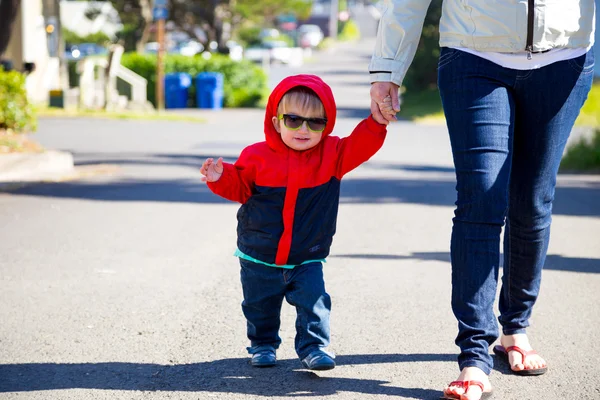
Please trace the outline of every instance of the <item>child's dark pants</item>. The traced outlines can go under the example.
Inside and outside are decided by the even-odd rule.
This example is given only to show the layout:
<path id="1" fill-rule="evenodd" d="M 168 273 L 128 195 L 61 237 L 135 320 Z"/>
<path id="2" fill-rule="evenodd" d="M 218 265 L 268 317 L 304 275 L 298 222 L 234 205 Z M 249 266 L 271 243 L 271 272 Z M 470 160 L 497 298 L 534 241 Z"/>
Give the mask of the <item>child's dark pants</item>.
<path id="1" fill-rule="evenodd" d="M 279 335 L 281 306 L 284 298 L 297 310 L 295 348 L 297 355 L 302 359 L 313 351 L 328 346 L 330 337 L 330 323 L 331 300 L 325 289 L 322 264 L 317 262 L 299 265 L 292 269 L 277 268 L 240 259 L 241 267 L 241 280 L 244 298 L 242 308 L 247 321 L 247 334 L 251 344 L 247 351 L 251 354 L 267 349 L 277 349 L 282 341 Z"/>

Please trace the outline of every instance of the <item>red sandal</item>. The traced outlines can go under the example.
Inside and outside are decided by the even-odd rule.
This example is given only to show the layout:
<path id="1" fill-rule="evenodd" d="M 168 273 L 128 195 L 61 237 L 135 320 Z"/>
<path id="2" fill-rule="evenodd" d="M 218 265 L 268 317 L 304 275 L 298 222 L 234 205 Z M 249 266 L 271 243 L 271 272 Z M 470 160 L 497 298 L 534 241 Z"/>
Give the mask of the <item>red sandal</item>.
<path id="1" fill-rule="evenodd" d="M 504 359 L 508 364 L 509 362 L 508 353 L 511 351 L 516 351 L 521 354 L 522 358 L 522 364 L 525 365 L 526 357 L 537 354 L 536 350 L 525 351 L 517 346 L 511 346 L 505 349 L 502 345 L 497 345 L 493 347 L 493 352 L 500 358 Z M 521 370 L 513 370 L 511 365 L 510 367 L 512 372 L 517 375 L 528 376 L 532 376 L 541 375 L 547 372 L 548 367 L 537 368 L 533 368 Z"/>
<path id="2" fill-rule="evenodd" d="M 448 387 L 454 386 L 465 389 L 463 395 L 467 393 L 470 386 L 477 386 L 481 388 L 482 394 L 480 400 L 488 399 L 492 396 L 492 392 L 484 392 L 484 386 L 482 382 L 473 380 L 467 381 L 454 381 L 449 384 Z M 440 399 L 455 400 L 461 400 L 462 395 L 456 395 L 445 390 L 442 398 Z"/>

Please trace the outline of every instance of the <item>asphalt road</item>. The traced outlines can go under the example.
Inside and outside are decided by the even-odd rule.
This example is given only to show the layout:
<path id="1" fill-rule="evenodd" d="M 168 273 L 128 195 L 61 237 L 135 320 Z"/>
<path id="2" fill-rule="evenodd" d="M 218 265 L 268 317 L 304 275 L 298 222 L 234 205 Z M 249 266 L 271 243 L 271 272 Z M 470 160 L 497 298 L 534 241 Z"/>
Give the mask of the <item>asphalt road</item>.
<path id="1" fill-rule="evenodd" d="M 441 125 L 392 124 L 385 146 L 372 160 L 350 174 L 343 183 L 337 235 L 325 269 L 327 287 L 333 301 L 331 350 L 337 354 L 337 369 L 315 373 L 303 370 L 293 351 L 295 310 L 284 304 L 278 367 L 259 371 L 248 366 L 238 262 L 233 256 L 237 206 L 215 197 L 199 180 L 198 166 L 206 156 L 222 156 L 233 162 L 243 147 L 262 138 L 262 110 L 225 110 L 205 114 L 206 124 L 159 122 L 44 119 L 36 138 L 47 147 L 73 152 L 77 166 L 117 165 L 113 172 L 60 183 L 29 186 L 0 196 L 0 399 L 286 399 L 300 397 L 316 399 L 437 399 L 446 384 L 457 377 L 456 324 L 450 310 L 449 241 L 454 198 L 454 175 L 446 129 Z M 600 399 L 600 369 L 598 365 L 600 321 L 600 176 L 560 176 L 556 196 L 553 233 L 541 291 L 529 331 L 533 345 L 549 361 L 549 373 L 536 379 L 511 376 L 506 365 L 498 361 L 491 377 L 497 399 Z M 334 134 L 345 137 L 360 118 L 368 116 L 367 62 L 372 43 L 368 41 L 323 53 L 298 70 L 273 67 L 271 81 L 296 72 L 318 73 L 332 85 L 341 111 Z"/>

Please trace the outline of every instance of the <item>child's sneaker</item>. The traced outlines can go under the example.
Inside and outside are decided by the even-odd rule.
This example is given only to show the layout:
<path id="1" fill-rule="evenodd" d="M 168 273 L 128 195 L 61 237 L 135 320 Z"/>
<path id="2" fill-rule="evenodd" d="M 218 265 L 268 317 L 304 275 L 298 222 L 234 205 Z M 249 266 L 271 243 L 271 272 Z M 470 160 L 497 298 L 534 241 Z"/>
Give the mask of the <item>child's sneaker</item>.
<path id="1" fill-rule="evenodd" d="M 277 361 L 276 359 L 276 355 L 275 351 L 271 350 L 263 350 L 254 354 L 253 354 L 250 362 L 253 367 L 263 368 L 266 367 L 271 367 L 275 366 Z"/>
<path id="2" fill-rule="evenodd" d="M 311 370 L 329 370 L 335 368 L 336 364 L 334 360 L 330 355 L 325 352 L 321 350 L 316 350 L 311 353 L 306 357 L 302 360 L 302 364 L 307 368 Z"/>

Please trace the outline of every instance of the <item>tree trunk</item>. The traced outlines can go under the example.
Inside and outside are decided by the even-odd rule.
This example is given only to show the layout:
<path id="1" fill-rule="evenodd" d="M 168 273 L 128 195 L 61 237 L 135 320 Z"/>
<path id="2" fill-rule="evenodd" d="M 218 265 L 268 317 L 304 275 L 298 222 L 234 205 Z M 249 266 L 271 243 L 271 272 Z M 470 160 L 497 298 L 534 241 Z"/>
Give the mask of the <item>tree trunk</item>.
<path id="1" fill-rule="evenodd" d="M 0 56 L 5 52 L 8 46 L 10 39 L 12 28 L 13 23 L 19 9 L 21 0 L 0 0 Z"/>
<path id="2" fill-rule="evenodd" d="M 143 31 L 141 37 L 137 43 L 136 48 L 138 53 L 143 53 L 145 45 L 148 43 L 153 19 L 152 14 L 152 10 L 151 5 L 149 0 L 139 0 L 139 4 L 141 9 L 141 13 L 144 21 Z"/>

